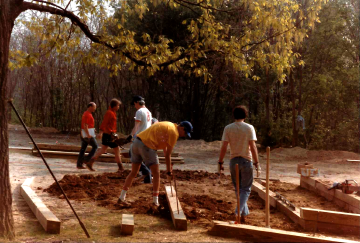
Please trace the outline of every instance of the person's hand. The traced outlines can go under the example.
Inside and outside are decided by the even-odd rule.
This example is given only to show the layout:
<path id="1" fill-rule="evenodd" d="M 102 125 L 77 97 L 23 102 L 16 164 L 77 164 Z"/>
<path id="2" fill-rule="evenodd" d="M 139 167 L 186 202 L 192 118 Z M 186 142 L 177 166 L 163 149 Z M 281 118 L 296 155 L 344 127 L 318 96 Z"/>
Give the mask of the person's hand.
<path id="1" fill-rule="evenodd" d="M 169 171 L 165 174 L 167 174 L 167 177 L 168 181 L 171 181 L 173 177 L 173 175 L 172 171 Z"/>
<path id="2" fill-rule="evenodd" d="M 259 177 L 260 176 L 261 170 L 260 163 L 258 162 L 256 163 L 254 163 L 255 168 L 258 173 Z"/>
<path id="3" fill-rule="evenodd" d="M 220 171 L 224 171 L 224 165 L 223 167 L 224 162 L 222 161 L 218 161 L 219 167 L 218 166 L 219 170 Z"/>
<path id="4" fill-rule="evenodd" d="M 102 139 L 102 135 L 104 134 L 100 133 L 97 135 L 97 138 L 101 140 Z"/>
<path id="5" fill-rule="evenodd" d="M 126 138 L 127 143 L 128 142 L 132 142 L 131 141 L 133 137 L 131 134 Z"/>
<path id="6" fill-rule="evenodd" d="M 89 134 L 88 136 L 87 134 L 87 138 L 90 139 L 93 137 Z"/>

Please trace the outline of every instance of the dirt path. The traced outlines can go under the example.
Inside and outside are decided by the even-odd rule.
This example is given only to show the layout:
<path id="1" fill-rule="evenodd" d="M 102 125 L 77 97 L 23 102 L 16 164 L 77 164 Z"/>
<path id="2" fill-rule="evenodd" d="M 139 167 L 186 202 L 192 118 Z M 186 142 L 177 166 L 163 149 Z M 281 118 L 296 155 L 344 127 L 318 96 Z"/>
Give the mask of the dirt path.
<path id="1" fill-rule="evenodd" d="M 172 221 L 165 217 L 155 217 L 149 210 L 149 193 L 151 189 L 148 185 L 136 184 L 129 193 L 129 199 L 135 202 L 134 207 L 129 209 L 117 208 L 115 204 L 116 198 L 120 192 L 123 179 L 124 174 L 113 185 L 110 198 L 106 198 L 109 191 L 93 194 L 93 197 L 75 198 L 70 199 L 83 221 L 92 233 L 93 240 L 102 241 L 230 241 L 228 239 L 210 236 L 206 233 L 212 219 L 219 219 L 224 220 L 232 218 L 236 200 L 229 178 L 225 179 L 219 185 L 217 179 L 207 177 L 200 180 L 179 180 L 180 196 L 187 216 L 190 221 L 188 232 L 177 232 L 172 230 Z M 63 198 L 44 192 L 44 189 L 50 187 L 53 181 L 41 159 L 25 151 L 13 150 L 10 154 L 10 171 L 13 195 L 14 215 L 18 241 L 49 241 L 68 240 L 77 241 L 86 240 L 82 231 Z M 345 179 L 354 179 L 360 182 L 360 163 L 348 163 L 345 159 L 360 159 L 358 154 L 342 151 L 310 151 L 297 147 L 295 148 L 279 148 L 271 151 L 271 169 L 270 176 L 281 180 L 287 197 L 292 197 L 290 192 L 298 190 L 299 176 L 296 172 L 297 164 L 301 162 L 313 163 L 315 167 L 320 168 L 320 178 L 339 182 Z M 174 165 L 175 169 L 184 170 L 193 170 L 192 175 L 201 170 L 213 173 L 217 171 L 217 160 L 221 141 L 209 143 L 200 140 L 179 140 L 174 150 L 180 153 L 185 160 L 185 165 Z M 45 234 L 42 228 L 19 193 L 19 188 L 26 178 L 36 176 L 33 187 L 44 202 L 62 221 L 62 234 L 55 236 Z M 47 161 L 59 181 L 66 175 L 72 175 L 67 178 L 74 181 L 82 176 L 87 180 L 91 180 L 93 176 L 116 172 L 117 168 L 116 164 L 102 163 L 95 163 L 96 171 L 87 179 L 85 175 L 90 173 L 86 170 L 76 170 L 76 160 L 48 158 Z M 78 136 L 69 134 L 61 134 L 52 129 L 33 129 L 34 141 L 46 143 L 59 143 L 79 145 Z M 136 214 L 136 235 L 131 238 L 119 236 L 119 225 L 121 214 L 128 211 Z M 249 201 L 250 210 L 249 221 L 253 225 L 264 226 L 263 203 L 252 194 Z M 30 147 L 29 140 L 20 126 L 9 126 L 10 146 Z M 275 211 L 272 214 L 273 228 L 302 231 L 283 215 Z M 308 201 L 302 199 L 294 202 L 296 206 L 310 205 Z M 266 168 L 264 153 L 260 153 L 260 157 L 263 170 Z M 84 195 L 88 192 L 87 188 L 78 187 L 78 194 Z M 328 207 L 327 202 L 315 198 L 319 206 Z M 225 166 L 225 174 L 229 175 L 228 166 Z M 160 169 L 166 169 L 163 164 Z M 341 210 L 335 207 L 331 210 Z M 293 183 L 287 185 L 282 182 Z"/>

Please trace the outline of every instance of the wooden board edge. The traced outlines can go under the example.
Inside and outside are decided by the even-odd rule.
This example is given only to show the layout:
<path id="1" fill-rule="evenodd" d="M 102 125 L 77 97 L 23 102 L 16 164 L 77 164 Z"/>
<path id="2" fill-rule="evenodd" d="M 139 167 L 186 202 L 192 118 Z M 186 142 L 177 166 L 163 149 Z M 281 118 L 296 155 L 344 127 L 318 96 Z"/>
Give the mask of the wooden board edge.
<path id="1" fill-rule="evenodd" d="M 61 222 L 46 206 L 42 201 L 36 194 L 29 186 L 20 186 L 20 193 L 38 220 L 39 222 L 47 233 L 56 234 L 60 234 Z"/>
<path id="2" fill-rule="evenodd" d="M 355 243 L 356 241 L 327 237 L 315 237 L 308 234 L 289 231 L 280 230 L 262 227 L 247 225 L 242 224 L 232 225 L 227 222 L 217 221 L 213 221 L 213 226 L 211 232 L 216 234 L 220 236 L 236 236 L 241 238 L 251 235 L 257 240 L 264 241 L 291 242 L 338 242 Z"/>
<path id="3" fill-rule="evenodd" d="M 168 202 L 171 215 L 173 222 L 174 225 L 177 230 L 180 230 L 187 231 L 187 220 L 184 212 L 181 206 L 181 204 L 178 198 L 177 197 L 179 208 L 179 213 L 177 213 L 176 198 L 176 193 L 174 187 L 172 187 L 173 195 L 171 195 L 171 190 L 170 186 L 165 186 L 165 190 L 166 196 Z"/>

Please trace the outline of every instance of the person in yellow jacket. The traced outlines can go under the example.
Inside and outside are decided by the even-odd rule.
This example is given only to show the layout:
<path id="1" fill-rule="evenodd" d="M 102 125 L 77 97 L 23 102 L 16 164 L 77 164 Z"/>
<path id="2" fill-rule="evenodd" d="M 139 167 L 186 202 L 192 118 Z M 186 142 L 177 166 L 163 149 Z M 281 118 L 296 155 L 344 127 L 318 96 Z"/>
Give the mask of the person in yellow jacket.
<path id="1" fill-rule="evenodd" d="M 183 121 L 178 125 L 174 123 L 165 121 L 166 122 L 158 122 L 137 135 L 131 146 L 131 155 L 132 169 L 130 173 L 127 177 L 120 196 L 118 200 L 118 204 L 125 203 L 126 194 L 130 187 L 140 168 L 142 162 L 144 162 L 147 167 L 149 167 L 153 176 L 153 202 L 157 207 L 159 204 L 158 200 L 160 184 L 160 178 L 159 159 L 157 154 L 157 150 L 162 149 L 164 152 L 168 177 L 172 175 L 171 154 L 174 147 L 179 137 L 187 137 L 191 138 L 190 134 L 193 128 L 191 123 L 187 121 Z"/>

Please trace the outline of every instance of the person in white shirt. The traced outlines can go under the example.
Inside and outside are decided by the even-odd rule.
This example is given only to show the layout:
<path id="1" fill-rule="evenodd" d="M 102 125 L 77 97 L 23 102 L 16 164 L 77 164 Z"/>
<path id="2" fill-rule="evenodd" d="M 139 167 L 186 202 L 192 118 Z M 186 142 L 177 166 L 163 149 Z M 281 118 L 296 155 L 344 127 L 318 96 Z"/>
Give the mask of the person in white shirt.
<path id="1" fill-rule="evenodd" d="M 137 95 L 133 97 L 131 104 L 135 106 L 136 110 L 137 110 L 134 119 L 135 117 L 135 124 L 130 135 L 129 135 L 128 139 L 136 138 L 136 135 L 150 127 L 152 124 L 152 115 L 150 111 L 146 108 L 145 103 L 145 99 L 142 97 Z M 140 169 L 141 172 L 144 177 L 144 183 L 152 183 L 152 177 L 150 169 L 143 163 L 142 162 Z"/>
<path id="2" fill-rule="evenodd" d="M 247 201 L 250 194 L 253 181 L 253 164 L 257 170 L 260 168 L 256 143 L 257 139 L 254 127 L 244 121 L 248 113 L 246 106 L 236 106 L 233 110 L 233 114 L 235 121 L 225 127 L 222 138 L 222 144 L 218 162 L 221 169 L 226 152 L 228 144 L 230 144 L 230 169 L 232 181 L 235 188 L 235 192 L 240 194 L 240 209 L 236 208 L 235 212 L 236 216 L 239 212 L 241 216 L 241 222 L 245 223 L 245 217 L 250 213 L 247 205 Z M 236 192 L 236 163 L 239 167 L 239 188 L 240 192 Z"/>

